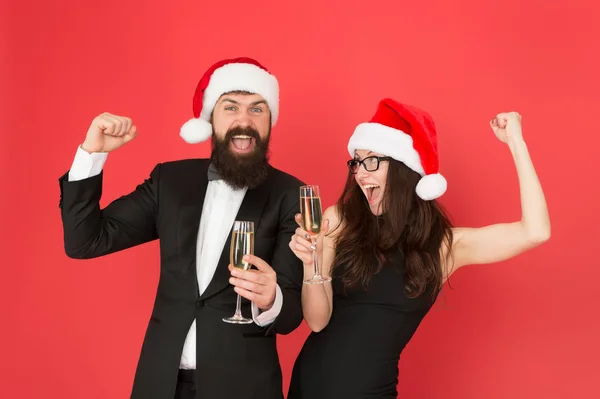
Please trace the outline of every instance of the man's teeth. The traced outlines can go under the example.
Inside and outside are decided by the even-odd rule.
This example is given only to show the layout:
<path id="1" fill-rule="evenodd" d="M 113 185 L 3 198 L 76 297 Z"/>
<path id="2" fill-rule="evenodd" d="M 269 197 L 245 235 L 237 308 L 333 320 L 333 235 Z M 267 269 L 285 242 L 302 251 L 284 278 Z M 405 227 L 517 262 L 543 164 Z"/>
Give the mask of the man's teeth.
<path id="1" fill-rule="evenodd" d="M 251 139 L 252 137 L 245 135 L 236 135 L 238 136 L 233 136 L 234 139 Z"/>

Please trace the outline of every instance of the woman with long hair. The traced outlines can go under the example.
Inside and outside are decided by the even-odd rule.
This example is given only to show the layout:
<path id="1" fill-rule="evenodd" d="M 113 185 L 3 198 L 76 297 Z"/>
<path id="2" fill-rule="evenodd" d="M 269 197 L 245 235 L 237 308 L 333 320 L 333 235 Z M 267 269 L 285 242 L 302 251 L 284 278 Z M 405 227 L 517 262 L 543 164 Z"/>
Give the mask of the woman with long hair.
<path id="1" fill-rule="evenodd" d="M 431 116 L 418 108 L 385 98 L 380 102 L 372 121 L 358 125 L 349 141 L 348 148 L 351 157 L 346 185 L 337 203 L 324 212 L 324 225 L 316 246 L 322 274 L 332 281 L 321 284 L 303 284 L 302 305 L 305 320 L 312 331 L 294 365 L 288 399 L 351 398 L 397 398 L 399 356 L 437 298 L 442 286 L 451 274 L 464 265 L 491 263 L 505 260 L 538 246 L 550 238 L 550 224 L 545 198 L 522 135 L 521 117 L 517 112 L 500 113 L 489 122 L 497 138 L 508 146 L 516 166 L 520 187 L 522 215 L 521 220 L 476 228 L 454 227 L 437 200 L 446 190 L 447 182 L 439 172 L 436 130 Z M 313 275 L 313 247 L 308 232 L 299 227 L 289 244 L 293 252 L 303 261 L 306 279 Z"/>

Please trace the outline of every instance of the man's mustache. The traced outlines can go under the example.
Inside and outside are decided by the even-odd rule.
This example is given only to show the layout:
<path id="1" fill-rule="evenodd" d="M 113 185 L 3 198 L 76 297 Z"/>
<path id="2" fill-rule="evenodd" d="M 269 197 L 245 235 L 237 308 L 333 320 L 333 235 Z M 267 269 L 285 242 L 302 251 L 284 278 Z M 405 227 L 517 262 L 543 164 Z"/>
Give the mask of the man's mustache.
<path id="1" fill-rule="evenodd" d="M 235 136 L 241 135 L 245 135 L 253 138 L 257 141 L 261 140 L 257 130 L 251 127 L 234 127 L 228 131 L 225 137 L 225 141 L 229 141 Z"/>

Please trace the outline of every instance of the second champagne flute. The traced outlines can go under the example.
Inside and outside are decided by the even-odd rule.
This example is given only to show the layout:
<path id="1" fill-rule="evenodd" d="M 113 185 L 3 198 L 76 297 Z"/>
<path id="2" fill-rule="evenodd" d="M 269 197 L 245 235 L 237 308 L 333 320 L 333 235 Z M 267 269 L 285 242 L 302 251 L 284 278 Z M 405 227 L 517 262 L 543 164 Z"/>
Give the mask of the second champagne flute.
<path id="1" fill-rule="evenodd" d="M 245 221 L 235 221 L 232 232 L 230 251 L 230 262 L 234 267 L 246 270 L 250 269 L 251 265 L 243 260 L 244 255 L 254 255 L 254 226 L 253 222 Z M 227 318 L 223 318 L 224 322 L 235 324 L 249 324 L 253 323 L 253 320 L 242 316 L 241 309 L 241 298 L 239 294 L 237 294 L 236 310 L 234 316 Z"/>
<path id="2" fill-rule="evenodd" d="M 317 256 L 317 235 L 321 232 L 322 224 L 322 210 L 319 186 L 315 185 L 307 185 L 300 187 L 300 203 L 303 229 L 310 235 L 311 241 L 314 247 L 313 253 L 314 275 L 309 279 L 303 281 L 307 284 L 320 284 L 331 281 L 330 277 L 323 277 L 320 272 Z"/>

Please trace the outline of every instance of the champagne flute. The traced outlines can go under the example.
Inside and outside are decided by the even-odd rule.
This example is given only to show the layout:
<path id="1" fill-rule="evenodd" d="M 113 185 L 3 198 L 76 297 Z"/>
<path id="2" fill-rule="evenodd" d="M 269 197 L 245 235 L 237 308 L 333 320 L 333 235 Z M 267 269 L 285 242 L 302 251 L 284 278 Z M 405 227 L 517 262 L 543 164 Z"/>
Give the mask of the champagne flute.
<path id="1" fill-rule="evenodd" d="M 331 281 L 330 277 L 325 278 L 320 273 L 317 256 L 317 235 L 321 232 L 322 224 L 322 210 L 319 186 L 315 185 L 308 185 L 300 187 L 300 202 L 302 221 L 302 227 L 310 236 L 311 241 L 314 247 L 313 254 L 314 275 L 310 278 L 303 281 L 307 284 L 320 284 Z"/>
<path id="2" fill-rule="evenodd" d="M 234 267 L 246 270 L 250 269 L 251 265 L 242 259 L 246 255 L 253 255 L 254 251 L 254 223 L 247 221 L 235 221 L 233 227 L 230 248 L 230 262 Z M 254 320 L 243 317 L 241 311 L 241 298 L 238 293 L 235 313 L 232 317 L 226 318 L 222 318 L 224 322 L 235 324 L 252 324 Z"/>

